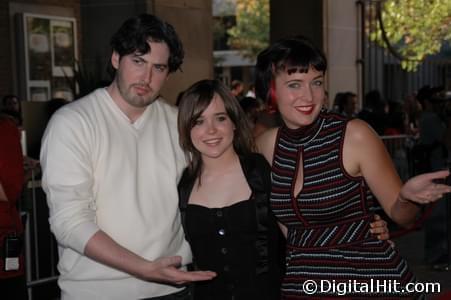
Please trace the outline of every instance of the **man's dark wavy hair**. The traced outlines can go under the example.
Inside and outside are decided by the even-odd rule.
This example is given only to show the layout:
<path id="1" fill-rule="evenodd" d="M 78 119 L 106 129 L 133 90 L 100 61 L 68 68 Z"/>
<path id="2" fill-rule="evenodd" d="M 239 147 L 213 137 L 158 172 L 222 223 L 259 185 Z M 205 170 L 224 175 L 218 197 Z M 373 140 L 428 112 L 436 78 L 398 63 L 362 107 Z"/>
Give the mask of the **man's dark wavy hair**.
<path id="1" fill-rule="evenodd" d="M 141 14 L 127 19 L 112 37 L 110 43 L 112 50 L 118 53 L 120 57 L 136 52 L 144 54 L 150 52 L 151 50 L 147 41 L 160 42 L 165 42 L 169 48 L 170 54 L 168 64 L 169 74 L 179 69 L 183 62 L 184 54 L 183 46 L 173 26 L 153 15 L 147 14 Z"/>

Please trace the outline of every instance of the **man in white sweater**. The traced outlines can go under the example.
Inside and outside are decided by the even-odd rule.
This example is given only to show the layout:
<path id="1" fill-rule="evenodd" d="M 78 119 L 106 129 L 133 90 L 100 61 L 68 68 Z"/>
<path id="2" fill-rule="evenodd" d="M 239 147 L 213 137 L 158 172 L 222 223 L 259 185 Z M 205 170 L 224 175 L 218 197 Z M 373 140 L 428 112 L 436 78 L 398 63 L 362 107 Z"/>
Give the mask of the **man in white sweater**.
<path id="1" fill-rule="evenodd" d="M 159 92 L 170 73 L 179 69 L 184 57 L 182 45 L 172 26 L 151 15 L 145 14 L 127 20 L 111 38 L 112 51 L 111 63 L 116 75 L 110 86 L 95 91 L 85 97 L 65 106 L 55 113 L 46 129 L 41 152 L 41 162 L 43 170 L 43 184 L 50 210 L 49 222 L 58 242 L 60 258 L 58 267 L 60 272 L 59 284 L 63 299 L 190 299 L 190 292 L 182 285 L 193 281 L 208 280 L 215 276 L 214 272 L 204 271 L 188 272 L 185 267 L 191 260 L 191 252 L 183 234 L 178 206 L 177 183 L 186 162 L 178 143 L 176 109 L 159 98 Z"/>

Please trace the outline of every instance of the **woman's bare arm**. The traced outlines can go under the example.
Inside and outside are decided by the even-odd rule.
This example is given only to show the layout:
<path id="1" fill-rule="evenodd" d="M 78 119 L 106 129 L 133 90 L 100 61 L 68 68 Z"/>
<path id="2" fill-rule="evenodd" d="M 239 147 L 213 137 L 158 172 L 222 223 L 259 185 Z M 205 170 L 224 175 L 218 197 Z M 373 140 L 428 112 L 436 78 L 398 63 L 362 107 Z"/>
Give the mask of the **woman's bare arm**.
<path id="1" fill-rule="evenodd" d="M 343 160 L 346 171 L 354 176 L 363 176 L 369 187 L 389 217 L 397 223 L 403 226 L 408 226 L 413 223 L 420 208 L 413 202 L 424 203 L 439 199 L 442 194 L 451 191 L 449 187 L 442 185 L 435 184 L 433 180 L 439 178 L 443 178 L 447 176 L 447 172 L 431 173 L 413 178 L 403 185 L 395 169 L 390 156 L 381 140 L 373 130 L 364 122 L 360 120 L 351 120 L 348 125 L 343 148 Z M 424 198 L 424 191 L 428 191 L 428 199 Z"/>

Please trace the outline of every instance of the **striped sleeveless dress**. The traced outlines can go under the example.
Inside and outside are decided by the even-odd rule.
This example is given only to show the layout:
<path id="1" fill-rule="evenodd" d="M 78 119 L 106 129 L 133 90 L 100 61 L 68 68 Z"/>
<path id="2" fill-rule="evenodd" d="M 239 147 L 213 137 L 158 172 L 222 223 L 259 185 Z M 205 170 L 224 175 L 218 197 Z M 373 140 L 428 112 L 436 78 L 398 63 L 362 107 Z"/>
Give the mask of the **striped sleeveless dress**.
<path id="1" fill-rule="evenodd" d="M 372 297 L 381 299 L 416 298 L 414 294 L 399 293 L 402 287 L 415 280 L 406 263 L 387 241 L 379 241 L 369 232 L 370 224 L 374 216 L 372 212 L 374 204 L 373 197 L 363 177 L 353 177 L 344 170 L 342 155 L 343 143 L 347 120 L 339 115 L 322 111 L 314 124 L 305 128 L 293 130 L 284 126 L 279 129 L 275 145 L 272 168 L 272 186 L 270 202 L 271 207 L 279 221 L 287 227 L 286 271 L 282 285 L 282 299 L 321 299 L 339 297 L 365 298 Z M 303 184 L 300 194 L 294 197 L 294 185 L 298 171 L 300 158 L 303 163 Z M 310 286 L 302 286 L 310 279 Z M 400 284 L 395 290 L 395 280 Z M 311 291 L 316 285 L 316 291 Z"/>

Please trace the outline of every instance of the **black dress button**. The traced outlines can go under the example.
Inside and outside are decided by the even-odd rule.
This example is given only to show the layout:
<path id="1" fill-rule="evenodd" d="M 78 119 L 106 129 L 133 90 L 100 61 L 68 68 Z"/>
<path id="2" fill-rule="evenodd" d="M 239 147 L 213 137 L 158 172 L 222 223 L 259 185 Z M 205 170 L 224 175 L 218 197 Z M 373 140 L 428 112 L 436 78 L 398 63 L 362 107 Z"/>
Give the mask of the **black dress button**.
<path id="1" fill-rule="evenodd" d="M 217 210 L 216 215 L 218 217 L 222 217 L 223 216 L 223 212 L 221 210 Z"/>
<path id="2" fill-rule="evenodd" d="M 222 249 L 221 247 L 221 253 L 225 255 L 226 253 L 227 255 L 228 250 L 227 252 L 227 248 L 223 247 Z"/>

